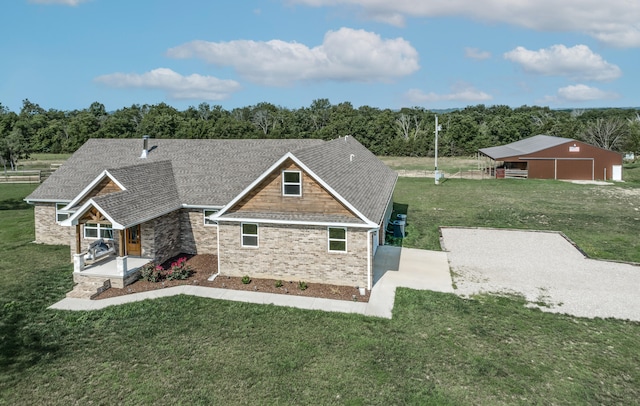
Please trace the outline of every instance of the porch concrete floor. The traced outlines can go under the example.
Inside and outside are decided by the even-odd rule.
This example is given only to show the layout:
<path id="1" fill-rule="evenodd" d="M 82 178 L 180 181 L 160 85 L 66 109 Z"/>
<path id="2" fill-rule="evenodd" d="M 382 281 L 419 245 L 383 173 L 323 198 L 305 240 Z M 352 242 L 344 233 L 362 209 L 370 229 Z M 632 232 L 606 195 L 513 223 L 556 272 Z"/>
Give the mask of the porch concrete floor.
<path id="1" fill-rule="evenodd" d="M 81 275 L 102 276 L 109 277 L 124 276 L 120 273 L 118 273 L 116 263 L 116 256 L 99 262 L 95 264 L 85 266 L 84 271 L 80 272 Z M 127 268 L 126 275 L 136 270 L 152 260 L 152 258 L 134 257 L 129 256 L 127 259 Z"/>

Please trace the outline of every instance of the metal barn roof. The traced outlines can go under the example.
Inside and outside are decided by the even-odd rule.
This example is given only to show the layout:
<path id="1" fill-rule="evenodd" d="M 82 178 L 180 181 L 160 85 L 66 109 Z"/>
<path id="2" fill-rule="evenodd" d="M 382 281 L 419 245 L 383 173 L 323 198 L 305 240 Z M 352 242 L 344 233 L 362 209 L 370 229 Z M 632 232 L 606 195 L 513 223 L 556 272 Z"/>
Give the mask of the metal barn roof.
<path id="1" fill-rule="evenodd" d="M 498 160 L 502 158 L 522 155 L 526 155 L 560 145 L 569 142 L 574 141 L 574 139 L 564 138 L 545 135 L 537 135 L 508 144 L 500 146 L 485 148 L 478 150 L 483 154 L 495 160 Z"/>

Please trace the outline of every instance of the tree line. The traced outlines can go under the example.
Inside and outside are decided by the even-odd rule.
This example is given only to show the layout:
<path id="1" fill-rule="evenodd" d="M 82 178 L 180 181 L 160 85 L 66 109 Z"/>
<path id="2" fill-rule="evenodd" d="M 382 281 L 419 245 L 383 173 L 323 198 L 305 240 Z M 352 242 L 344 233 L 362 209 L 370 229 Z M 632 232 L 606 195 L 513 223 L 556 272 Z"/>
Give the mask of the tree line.
<path id="1" fill-rule="evenodd" d="M 355 108 L 348 102 L 333 104 L 327 99 L 315 99 L 308 108 L 289 109 L 265 102 L 250 106 L 226 110 L 220 106 L 204 103 L 180 111 L 167 104 L 143 105 L 136 104 L 107 113 L 103 104 L 94 101 L 87 109 L 67 111 L 52 109 L 47 110 L 28 100 L 24 100 L 20 112 L 12 112 L 0 103 L 0 162 L 6 168 L 16 168 L 16 162 L 32 153 L 72 153 L 90 138 L 133 138 L 148 135 L 154 138 L 216 139 L 233 138 L 315 138 L 327 140 L 350 134 L 377 155 L 404 156 L 432 156 L 434 152 L 434 126 L 437 113 L 441 128 L 439 132 L 438 153 L 443 156 L 467 156 L 475 154 L 479 148 L 505 144 L 535 135 L 542 134 L 582 140 L 601 147 L 621 152 L 640 153 L 640 110 L 619 108 L 572 110 L 554 110 L 547 107 L 533 106 L 511 107 L 502 105 L 486 106 L 482 104 L 455 110 L 434 112 L 421 107 L 403 108 L 399 110 L 382 109 L 365 106 Z"/>

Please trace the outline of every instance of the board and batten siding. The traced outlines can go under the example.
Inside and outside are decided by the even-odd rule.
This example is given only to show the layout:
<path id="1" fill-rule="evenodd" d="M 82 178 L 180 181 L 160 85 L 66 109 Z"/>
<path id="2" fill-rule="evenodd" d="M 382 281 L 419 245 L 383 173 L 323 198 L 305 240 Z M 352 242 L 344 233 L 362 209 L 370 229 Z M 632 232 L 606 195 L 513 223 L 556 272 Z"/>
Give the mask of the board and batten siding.
<path id="1" fill-rule="evenodd" d="M 96 184 L 93 189 L 88 192 L 86 196 L 84 196 L 82 200 L 76 204 L 77 207 L 81 206 L 89 200 L 94 197 L 105 195 L 110 193 L 122 191 L 122 189 L 110 178 L 107 176 Z"/>
<path id="2" fill-rule="evenodd" d="M 263 212 L 302 213 L 327 214 L 353 217 L 357 217 L 317 182 L 300 168 L 291 160 L 287 160 L 269 175 L 227 212 Z M 282 172 L 288 170 L 301 172 L 302 184 L 302 196 L 283 196 L 282 187 Z"/>

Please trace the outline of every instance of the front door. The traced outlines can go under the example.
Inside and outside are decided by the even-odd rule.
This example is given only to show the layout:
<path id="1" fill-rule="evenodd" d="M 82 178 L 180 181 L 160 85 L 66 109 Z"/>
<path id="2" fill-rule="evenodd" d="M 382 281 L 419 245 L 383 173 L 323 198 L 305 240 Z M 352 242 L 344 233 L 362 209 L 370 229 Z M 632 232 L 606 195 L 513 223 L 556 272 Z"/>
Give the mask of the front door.
<path id="1" fill-rule="evenodd" d="M 136 225 L 126 230 L 126 241 L 127 255 L 140 256 L 141 254 L 141 246 L 140 229 L 140 225 Z"/>

